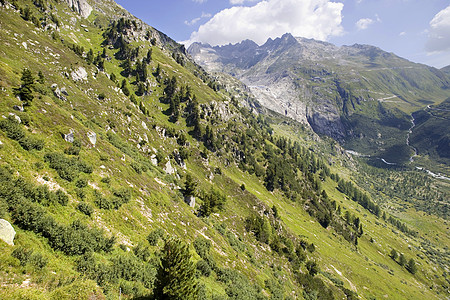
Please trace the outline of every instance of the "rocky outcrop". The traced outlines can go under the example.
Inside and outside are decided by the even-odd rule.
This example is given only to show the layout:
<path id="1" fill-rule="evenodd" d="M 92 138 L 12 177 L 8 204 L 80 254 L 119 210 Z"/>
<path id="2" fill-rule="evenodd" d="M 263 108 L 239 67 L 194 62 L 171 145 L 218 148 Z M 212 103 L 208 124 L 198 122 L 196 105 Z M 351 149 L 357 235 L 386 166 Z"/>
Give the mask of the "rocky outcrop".
<path id="1" fill-rule="evenodd" d="M 74 81 L 76 81 L 87 80 L 88 76 L 87 72 L 84 68 L 80 66 L 79 68 L 71 72 L 71 76 Z"/>
<path id="2" fill-rule="evenodd" d="M 86 0 L 64 0 L 67 4 L 84 18 L 86 18 L 90 15 L 92 11 L 92 7 L 90 6 Z"/>
<path id="3" fill-rule="evenodd" d="M 97 140 L 97 136 L 95 132 L 90 131 L 90 132 L 87 133 L 87 136 L 91 144 L 95 147 Z"/>
<path id="4" fill-rule="evenodd" d="M 16 233 L 14 229 L 11 224 L 7 221 L 3 219 L 0 219 L 0 239 L 4 241 L 9 245 L 14 246 L 14 242 L 13 241 Z"/>

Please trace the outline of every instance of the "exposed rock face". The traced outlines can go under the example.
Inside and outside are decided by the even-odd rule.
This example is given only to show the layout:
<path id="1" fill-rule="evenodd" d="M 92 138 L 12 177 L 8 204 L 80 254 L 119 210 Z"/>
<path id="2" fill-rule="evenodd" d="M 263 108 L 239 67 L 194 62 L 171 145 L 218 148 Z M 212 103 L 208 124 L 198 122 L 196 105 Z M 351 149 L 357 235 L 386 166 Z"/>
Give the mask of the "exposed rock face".
<path id="1" fill-rule="evenodd" d="M 63 0 L 72 8 L 84 18 L 86 18 L 90 15 L 92 11 L 92 7 L 88 4 L 86 0 Z"/>
<path id="2" fill-rule="evenodd" d="M 173 174 L 177 171 L 172 167 L 170 160 L 168 160 L 164 168 L 164 171 L 168 174 Z"/>
<path id="3" fill-rule="evenodd" d="M 187 196 L 186 198 L 185 196 L 185 201 L 190 207 L 195 208 L 196 201 L 194 196 Z"/>
<path id="4" fill-rule="evenodd" d="M 87 72 L 86 72 L 85 68 L 84 68 L 80 66 L 79 68 L 71 72 L 71 76 L 74 81 L 87 80 L 88 76 Z"/>
<path id="5" fill-rule="evenodd" d="M 72 131 L 71 130 L 68 134 L 64 134 L 64 139 L 68 142 L 73 143 L 74 141 L 74 135 Z"/>
<path id="6" fill-rule="evenodd" d="M 88 131 L 87 136 L 91 144 L 95 147 L 97 139 L 96 134 L 95 132 L 89 132 Z"/>
<path id="7" fill-rule="evenodd" d="M 3 219 L 0 219 L 0 239 L 1 239 L 7 243 L 9 245 L 13 246 L 14 244 L 14 242 L 13 241 L 16 233 L 14 229 L 11 224 L 7 221 Z"/>
<path id="8" fill-rule="evenodd" d="M 13 108 L 13 109 L 18 111 L 23 112 L 24 110 L 23 106 L 14 105 Z"/>

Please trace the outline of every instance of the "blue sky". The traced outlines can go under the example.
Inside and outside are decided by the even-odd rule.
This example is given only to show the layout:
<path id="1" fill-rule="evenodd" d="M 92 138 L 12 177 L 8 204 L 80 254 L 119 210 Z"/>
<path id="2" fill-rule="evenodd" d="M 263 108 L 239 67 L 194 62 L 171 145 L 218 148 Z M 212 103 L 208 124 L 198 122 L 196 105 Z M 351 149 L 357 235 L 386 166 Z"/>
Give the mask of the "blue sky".
<path id="1" fill-rule="evenodd" d="M 180 42 L 190 43 L 196 41 L 218 45 L 238 42 L 244 39 L 251 39 L 261 45 L 268 37 L 275 38 L 289 31 L 292 35 L 328 41 L 337 45 L 349 45 L 357 43 L 374 45 L 412 61 L 428 64 L 439 68 L 450 64 L 450 0 L 263 0 L 115 0 L 123 7 L 142 20 Z"/>

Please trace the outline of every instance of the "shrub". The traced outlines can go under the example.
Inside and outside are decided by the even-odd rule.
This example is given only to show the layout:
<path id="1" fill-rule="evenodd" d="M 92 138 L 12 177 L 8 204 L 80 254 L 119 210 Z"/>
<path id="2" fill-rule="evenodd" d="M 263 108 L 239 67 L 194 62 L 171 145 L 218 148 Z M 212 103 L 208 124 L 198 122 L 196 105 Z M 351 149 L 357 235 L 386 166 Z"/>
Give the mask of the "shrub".
<path id="1" fill-rule="evenodd" d="M 207 239 L 202 237 L 199 237 L 195 239 L 194 243 L 194 247 L 197 253 L 201 258 L 205 259 L 210 255 L 211 241 Z"/>
<path id="2" fill-rule="evenodd" d="M 41 253 L 34 252 L 30 257 L 29 261 L 31 265 L 38 269 L 42 269 L 45 268 L 48 262 L 48 259 L 44 257 Z"/>
<path id="3" fill-rule="evenodd" d="M 158 228 L 150 232 L 147 238 L 148 241 L 151 246 L 156 246 L 160 238 L 162 238 L 164 234 L 164 231 L 160 228 Z"/>
<path id="4" fill-rule="evenodd" d="M 23 149 L 29 151 L 34 149 L 39 151 L 42 150 L 45 144 L 43 140 L 36 137 L 30 136 L 25 136 L 25 137 L 19 140 L 19 143 Z"/>
<path id="5" fill-rule="evenodd" d="M 210 276 L 212 271 L 211 268 L 208 263 L 204 260 L 199 260 L 196 265 L 196 269 L 199 271 L 202 276 L 208 277 Z"/>
<path id="6" fill-rule="evenodd" d="M 151 253 L 148 247 L 144 246 L 140 243 L 135 247 L 134 246 L 133 251 L 136 256 L 137 257 L 143 261 L 148 261 L 148 260 L 151 255 Z"/>
<path id="7" fill-rule="evenodd" d="M 77 205 L 77 209 L 84 214 L 90 217 L 93 214 L 94 210 L 92 207 L 92 206 L 85 202 L 81 202 Z"/>
<path id="8" fill-rule="evenodd" d="M 60 177 L 68 181 L 73 181 L 77 176 L 81 172 L 88 174 L 92 173 L 93 169 L 91 166 L 82 160 L 77 158 L 68 158 L 63 154 L 54 152 L 44 154 L 44 160 L 49 163 L 50 168 L 55 169 Z"/>
<path id="9" fill-rule="evenodd" d="M 88 183 L 87 179 L 83 178 L 79 178 L 75 183 L 75 186 L 79 188 L 85 188 L 88 184 Z"/>
<path id="10" fill-rule="evenodd" d="M 22 266 L 25 266 L 29 260 L 33 252 L 33 250 L 30 250 L 24 247 L 21 246 L 17 248 L 13 250 L 13 251 L 11 254 L 12 257 L 17 258 Z"/>
<path id="11" fill-rule="evenodd" d="M 94 192 L 95 198 L 94 202 L 97 207 L 101 209 L 106 209 L 108 210 L 113 208 L 111 201 L 103 197 L 99 192 L 96 191 Z"/>
<path id="12" fill-rule="evenodd" d="M 62 205 L 65 206 L 68 204 L 69 200 L 69 198 L 66 193 L 65 193 L 61 190 L 57 190 L 56 192 L 57 202 Z"/>
<path id="13" fill-rule="evenodd" d="M 109 177 L 103 177 L 101 180 L 102 183 L 109 184 L 111 182 L 111 178 Z"/>
<path id="14" fill-rule="evenodd" d="M 8 138 L 18 141 L 22 148 L 28 151 L 35 149 L 39 151 L 43 149 L 44 145 L 44 141 L 36 137 L 32 136 L 28 136 L 20 124 L 18 120 L 16 120 L 14 116 L 8 116 L 8 118 L 0 121 L 0 127 L 6 134 Z"/>

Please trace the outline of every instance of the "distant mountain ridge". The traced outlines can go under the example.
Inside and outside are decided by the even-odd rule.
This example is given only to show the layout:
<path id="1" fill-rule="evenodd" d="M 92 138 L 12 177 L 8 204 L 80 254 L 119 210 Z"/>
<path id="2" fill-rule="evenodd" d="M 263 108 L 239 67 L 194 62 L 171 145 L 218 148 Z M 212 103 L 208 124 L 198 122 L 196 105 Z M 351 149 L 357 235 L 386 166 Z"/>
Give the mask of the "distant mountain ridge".
<path id="1" fill-rule="evenodd" d="M 233 45 L 213 46 L 194 43 L 187 49 L 196 62 L 212 72 L 225 72 L 234 76 L 250 87 L 260 102 L 268 108 L 304 123 L 308 123 L 316 132 L 330 136 L 344 144 L 348 149 L 356 149 L 367 154 L 382 156 L 386 149 L 396 145 L 397 141 L 406 139 L 410 113 L 423 108 L 426 104 L 438 104 L 450 96 L 450 79 L 446 73 L 441 70 L 421 64 L 414 63 L 374 46 L 357 44 L 339 47 L 330 43 L 303 38 L 297 38 L 286 32 L 281 38 L 269 39 L 261 47 L 249 40 Z"/>

